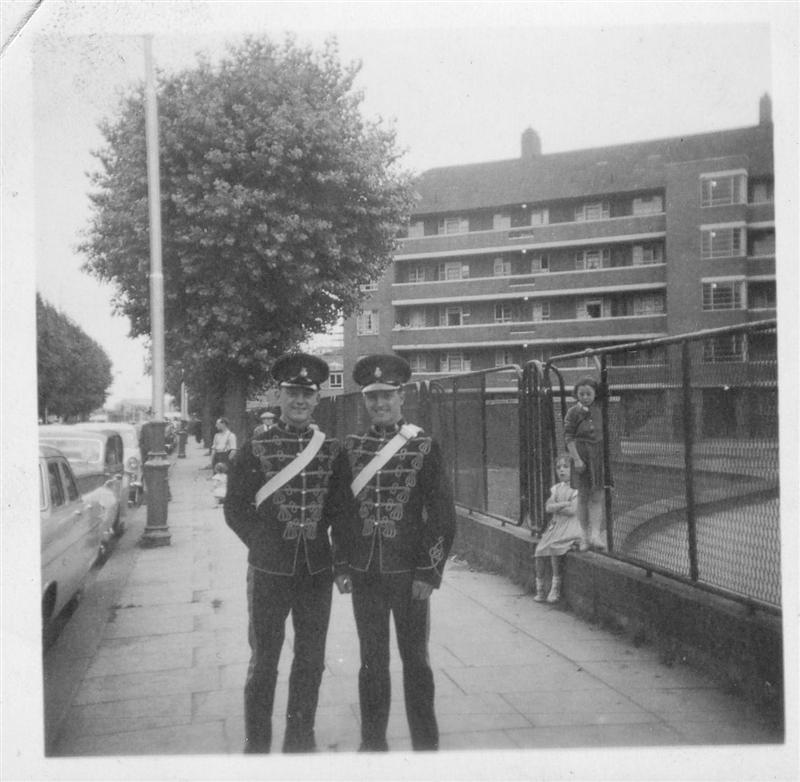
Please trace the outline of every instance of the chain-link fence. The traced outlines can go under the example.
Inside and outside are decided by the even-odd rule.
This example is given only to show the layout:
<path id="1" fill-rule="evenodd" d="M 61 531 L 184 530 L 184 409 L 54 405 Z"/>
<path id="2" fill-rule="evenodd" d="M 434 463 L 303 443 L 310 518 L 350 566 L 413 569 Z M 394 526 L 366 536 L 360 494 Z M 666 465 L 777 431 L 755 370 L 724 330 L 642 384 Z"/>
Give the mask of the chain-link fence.
<path id="1" fill-rule="evenodd" d="M 612 555 L 664 573 L 774 607 L 781 604 L 776 330 L 771 321 L 581 353 L 597 362 L 594 375 L 605 391 L 602 402 L 606 420 L 606 465 L 612 481 L 606 491 L 607 543 Z M 553 402 L 557 447 L 563 447 L 563 406 L 573 401 L 564 377 L 574 381 L 588 370 L 569 367 L 578 354 L 554 356 L 540 374 Z M 559 379 L 554 391 L 546 379 L 553 370 Z"/>

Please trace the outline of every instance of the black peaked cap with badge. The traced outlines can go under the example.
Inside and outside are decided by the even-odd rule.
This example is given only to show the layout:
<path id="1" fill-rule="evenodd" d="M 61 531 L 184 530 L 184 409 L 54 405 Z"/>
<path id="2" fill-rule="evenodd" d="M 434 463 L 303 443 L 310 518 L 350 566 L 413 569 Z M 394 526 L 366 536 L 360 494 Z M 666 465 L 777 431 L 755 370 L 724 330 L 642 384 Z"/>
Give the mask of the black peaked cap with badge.
<path id="1" fill-rule="evenodd" d="M 360 359 L 356 364 L 353 370 L 353 379 L 361 388 L 362 393 L 381 390 L 398 390 L 409 381 L 412 373 L 410 365 L 402 358 L 393 354 L 370 354 Z"/>
<path id="2" fill-rule="evenodd" d="M 280 387 L 294 387 L 307 388 L 318 391 L 323 383 L 329 378 L 329 367 L 327 363 L 317 356 L 304 353 L 289 353 L 281 356 L 274 363 L 271 369 L 271 375 Z"/>

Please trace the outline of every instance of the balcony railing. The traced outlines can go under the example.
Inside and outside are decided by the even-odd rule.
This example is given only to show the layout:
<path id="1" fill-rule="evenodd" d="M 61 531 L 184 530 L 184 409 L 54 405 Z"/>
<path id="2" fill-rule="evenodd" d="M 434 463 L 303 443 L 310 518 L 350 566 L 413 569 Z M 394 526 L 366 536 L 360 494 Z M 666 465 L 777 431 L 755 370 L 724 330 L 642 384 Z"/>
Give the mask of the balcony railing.
<path id="1" fill-rule="evenodd" d="M 393 349 L 407 349 L 413 346 L 427 347 L 461 345 L 521 344 L 528 342 L 578 341 L 593 342 L 608 338 L 624 338 L 637 339 L 650 338 L 667 334 L 667 314 L 650 314 L 646 315 L 563 320 L 519 321 L 504 323 L 476 323 L 468 325 L 415 328 L 397 326 L 392 333 Z"/>
<path id="2" fill-rule="evenodd" d="M 440 299 L 491 300 L 501 296 L 505 298 L 523 298 L 527 295 L 548 292 L 573 295 L 578 291 L 592 291 L 626 289 L 652 289 L 666 285 L 666 263 L 585 270 L 573 270 L 498 277 L 485 277 L 417 283 L 396 283 L 392 285 L 393 306 L 398 306 Z"/>
<path id="3" fill-rule="evenodd" d="M 545 247 L 566 246 L 572 244 L 591 244 L 635 238 L 660 238 L 666 233 L 666 218 L 664 213 L 650 215 L 617 217 L 605 220 L 556 223 L 546 225 L 419 237 L 402 239 L 394 260 L 414 259 L 428 255 L 437 256 L 454 255 L 465 252 L 469 254 L 526 247 Z"/>

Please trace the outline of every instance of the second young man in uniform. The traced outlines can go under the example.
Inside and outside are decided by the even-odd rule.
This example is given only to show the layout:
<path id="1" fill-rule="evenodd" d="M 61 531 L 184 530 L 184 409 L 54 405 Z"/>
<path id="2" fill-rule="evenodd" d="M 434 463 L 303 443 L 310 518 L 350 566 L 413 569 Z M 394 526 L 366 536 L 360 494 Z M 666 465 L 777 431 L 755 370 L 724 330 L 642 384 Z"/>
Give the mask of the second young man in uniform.
<path id="1" fill-rule="evenodd" d="M 353 605 L 360 647 L 359 693 L 361 717 L 361 751 L 387 751 L 386 733 L 390 706 L 390 613 L 394 618 L 398 646 L 403 666 L 403 683 L 407 716 L 414 750 L 438 750 L 439 734 L 434 708 L 434 682 L 428 654 L 429 618 L 429 596 L 440 584 L 456 526 L 452 491 L 438 445 L 417 426 L 405 422 L 402 412 L 404 397 L 403 385 L 410 379 L 411 369 L 405 360 L 393 355 L 369 355 L 357 362 L 352 375 L 361 389 L 372 427 L 364 434 L 348 436 L 344 443 L 353 477 L 352 489 L 355 496 L 355 512 L 349 537 Z"/>

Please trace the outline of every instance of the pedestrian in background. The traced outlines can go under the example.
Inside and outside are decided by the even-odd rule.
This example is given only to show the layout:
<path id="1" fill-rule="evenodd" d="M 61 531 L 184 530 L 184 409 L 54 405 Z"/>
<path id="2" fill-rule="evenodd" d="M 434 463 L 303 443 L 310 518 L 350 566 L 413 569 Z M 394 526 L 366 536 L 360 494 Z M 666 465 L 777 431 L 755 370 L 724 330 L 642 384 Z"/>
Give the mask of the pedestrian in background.
<path id="1" fill-rule="evenodd" d="M 251 656 L 245 686 L 245 753 L 267 753 L 271 750 L 274 696 L 286 619 L 291 613 L 294 630 L 293 660 L 290 675 L 283 752 L 312 752 L 315 748 L 314 728 L 319 689 L 322 677 L 334 578 L 341 593 L 350 590 L 347 560 L 347 519 L 353 514 L 349 465 L 338 441 L 327 437 L 310 420 L 319 400 L 319 388 L 329 375 L 328 365 L 318 357 L 300 353 L 281 356 L 270 370 L 279 387 L 280 419 L 244 448 L 231 467 L 224 510 L 226 521 L 248 548 L 247 586 Z"/>
<path id="2" fill-rule="evenodd" d="M 591 547 L 605 550 L 603 500 L 604 485 L 603 448 L 603 414 L 597 397 L 599 384 L 591 377 L 583 376 L 576 383 L 573 394 L 578 403 L 568 409 L 564 422 L 565 444 L 572 459 L 571 464 L 570 485 L 578 491 L 578 517 L 582 532 L 579 550 L 586 551 Z"/>
<path id="3" fill-rule="evenodd" d="M 266 431 L 275 421 L 275 414 L 269 410 L 265 410 L 259 415 L 260 423 L 253 429 L 253 438 L 257 437 Z"/>
<path id="4" fill-rule="evenodd" d="M 570 458 L 562 455 L 556 462 L 556 476 L 559 482 L 551 487 L 550 495 L 545 505 L 546 512 L 552 514 L 551 519 L 536 547 L 534 556 L 536 589 L 534 601 L 554 603 L 560 599 L 562 579 L 561 557 L 571 549 L 579 546 L 582 539 L 582 531 L 577 515 L 577 490 L 572 488 L 569 483 L 570 471 Z M 551 580 L 549 593 L 546 589 L 547 563 L 550 562 Z"/>
<path id="5" fill-rule="evenodd" d="M 229 464 L 233 458 L 237 449 L 237 444 L 236 435 L 231 431 L 228 420 L 222 416 L 216 422 L 216 427 L 217 431 L 212 442 L 212 469 L 220 462 Z"/>
<path id="6" fill-rule="evenodd" d="M 394 355 L 368 355 L 356 363 L 352 377 L 361 388 L 371 427 L 365 434 L 347 436 L 345 446 L 353 476 L 353 490 L 357 511 L 352 518 L 351 544 L 352 600 L 360 647 L 359 693 L 361 722 L 361 751 L 388 751 L 386 733 L 391 702 L 390 657 L 390 614 L 394 619 L 398 647 L 402 662 L 406 712 L 414 750 L 438 750 L 439 736 L 434 707 L 434 681 L 428 654 L 430 595 L 439 587 L 456 528 L 453 494 L 438 444 L 419 428 L 403 419 L 404 385 L 412 375 L 408 362 Z"/>

